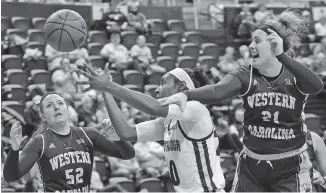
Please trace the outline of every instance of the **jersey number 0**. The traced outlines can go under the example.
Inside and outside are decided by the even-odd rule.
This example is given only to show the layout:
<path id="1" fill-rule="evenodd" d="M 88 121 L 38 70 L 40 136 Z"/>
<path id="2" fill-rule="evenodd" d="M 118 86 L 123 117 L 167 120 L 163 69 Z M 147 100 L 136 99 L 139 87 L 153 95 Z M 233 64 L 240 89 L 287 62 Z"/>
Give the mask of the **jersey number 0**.
<path id="1" fill-rule="evenodd" d="M 180 180 L 178 175 L 176 166 L 173 160 L 170 160 L 170 162 L 169 166 L 170 164 L 169 168 L 170 166 L 169 170 L 170 176 L 172 183 L 174 186 L 178 186 L 180 184 Z"/>

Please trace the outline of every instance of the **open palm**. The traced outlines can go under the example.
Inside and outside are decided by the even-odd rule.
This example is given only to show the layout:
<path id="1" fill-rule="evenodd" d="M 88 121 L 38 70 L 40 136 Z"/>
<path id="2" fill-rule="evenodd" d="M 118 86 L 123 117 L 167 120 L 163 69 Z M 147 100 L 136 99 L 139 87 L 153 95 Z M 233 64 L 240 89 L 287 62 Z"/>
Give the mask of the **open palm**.
<path id="1" fill-rule="evenodd" d="M 112 81 L 112 77 L 109 71 L 109 63 L 107 63 L 104 69 L 104 71 L 100 70 L 96 70 L 96 71 L 88 64 L 87 63 L 83 63 L 83 64 L 88 71 L 89 72 L 87 72 L 77 69 L 77 72 L 83 75 L 89 79 L 89 83 L 91 87 L 92 88 L 99 91 L 105 91 L 106 87 L 108 84 L 108 83 Z"/>

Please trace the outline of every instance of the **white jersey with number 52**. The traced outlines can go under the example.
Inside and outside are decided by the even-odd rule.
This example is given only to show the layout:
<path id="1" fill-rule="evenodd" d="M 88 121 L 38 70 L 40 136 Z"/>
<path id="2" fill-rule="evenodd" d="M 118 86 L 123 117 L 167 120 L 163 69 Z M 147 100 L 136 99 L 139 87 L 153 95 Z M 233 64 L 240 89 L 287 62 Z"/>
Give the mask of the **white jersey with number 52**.
<path id="1" fill-rule="evenodd" d="M 214 136 L 214 126 L 207 108 L 202 104 L 196 101 L 187 102 L 185 110 L 181 111 L 180 107 L 176 105 L 169 105 L 169 112 L 167 118 L 159 118 L 154 120 L 141 123 L 136 125 L 137 133 L 137 139 L 142 142 L 147 141 L 153 141 L 164 140 L 164 146 L 165 156 L 168 166 L 169 166 L 170 176 L 176 192 L 212 192 L 210 191 L 224 192 L 225 181 L 220 164 L 220 158 L 217 154 L 218 142 L 218 138 Z"/>

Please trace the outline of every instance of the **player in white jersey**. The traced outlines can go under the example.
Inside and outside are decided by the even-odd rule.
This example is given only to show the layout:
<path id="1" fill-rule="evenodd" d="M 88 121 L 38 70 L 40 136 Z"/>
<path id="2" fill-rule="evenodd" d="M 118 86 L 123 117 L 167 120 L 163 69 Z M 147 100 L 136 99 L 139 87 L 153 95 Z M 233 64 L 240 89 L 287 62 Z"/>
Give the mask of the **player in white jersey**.
<path id="1" fill-rule="evenodd" d="M 113 82 L 107 66 L 104 73 L 95 72 L 91 67 L 86 64 L 84 65 L 90 72 L 90 74 L 80 71 L 78 71 L 88 77 L 91 87 L 102 92 L 109 92 L 109 94 L 105 94 L 105 100 L 110 104 L 107 108 L 113 125 L 118 135 L 122 140 L 142 142 L 164 140 L 164 145 L 165 157 L 169 167 L 170 175 L 174 187 L 177 192 L 224 192 L 225 181 L 221 167 L 220 162 L 218 146 L 218 138 L 214 136 L 215 129 L 208 110 L 204 105 L 196 101 L 187 101 L 186 108 L 182 111 L 178 105 L 161 106 L 157 100 L 145 94 L 127 89 Z M 198 67 L 196 70 L 177 68 L 165 74 L 162 78 L 160 86 L 156 90 L 157 98 L 170 96 L 179 92 L 197 87 L 203 86 L 207 84 L 207 78 Z M 161 117 L 154 120 L 148 121 L 132 126 L 128 124 L 112 96 L 110 94 L 119 99 L 124 101 L 136 108 L 154 116 Z"/>

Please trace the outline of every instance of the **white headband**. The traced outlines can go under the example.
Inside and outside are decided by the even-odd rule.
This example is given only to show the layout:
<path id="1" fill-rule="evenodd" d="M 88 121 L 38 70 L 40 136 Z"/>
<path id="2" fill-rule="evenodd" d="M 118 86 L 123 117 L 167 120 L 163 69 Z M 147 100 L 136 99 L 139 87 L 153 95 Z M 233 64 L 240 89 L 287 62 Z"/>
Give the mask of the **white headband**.
<path id="1" fill-rule="evenodd" d="M 172 70 L 169 73 L 176 77 L 178 80 L 183 81 L 185 82 L 187 87 L 189 90 L 194 89 L 195 89 L 194 83 L 193 82 L 189 75 L 181 68 L 176 68 Z"/>

